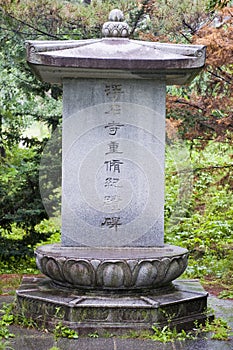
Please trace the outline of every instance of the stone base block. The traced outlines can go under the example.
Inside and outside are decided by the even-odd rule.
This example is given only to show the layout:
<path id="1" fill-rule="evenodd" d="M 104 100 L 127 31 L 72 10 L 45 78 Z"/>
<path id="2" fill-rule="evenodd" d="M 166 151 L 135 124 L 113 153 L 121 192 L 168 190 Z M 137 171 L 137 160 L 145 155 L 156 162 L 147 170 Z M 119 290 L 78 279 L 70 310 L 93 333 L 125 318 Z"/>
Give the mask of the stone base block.
<path id="1" fill-rule="evenodd" d="M 170 327 L 175 327 L 178 329 L 191 329 L 196 321 L 203 323 L 206 319 L 207 299 L 208 293 L 206 293 L 198 282 L 194 280 L 178 280 L 174 282 L 168 287 L 143 294 L 116 293 L 86 292 L 74 290 L 61 290 L 54 288 L 50 280 L 44 277 L 38 278 L 25 277 L 17 293 L 17 304 L 16 308 L 18 313 L 23 313 L 25 317 L 30 317 L 39 324 L 44 326 L 51 331 L 59 321 L 70 328 L 76 330 L 81 334 L 87 334 L 91 332 L 97 331 L 99 335 L 106 333 L 120 334 L 133 330 L 150 330 L 153 324 L 162 327 L 169 323 Z"/>

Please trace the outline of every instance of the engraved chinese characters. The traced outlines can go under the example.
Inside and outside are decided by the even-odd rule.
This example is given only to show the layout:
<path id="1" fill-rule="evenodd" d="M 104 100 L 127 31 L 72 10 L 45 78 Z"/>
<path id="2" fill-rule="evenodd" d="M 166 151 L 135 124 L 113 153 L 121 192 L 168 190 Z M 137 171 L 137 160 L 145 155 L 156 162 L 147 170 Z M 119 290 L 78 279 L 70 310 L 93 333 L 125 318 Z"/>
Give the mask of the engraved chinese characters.
<path id="1" fill-rule="evenodd" d="M 107 211 L 115 213 L 120 210 L 120 203 L 122 200 L 120 192 L 124 190 L 120 184 L 121 167 L 125 164 L 120 157 L 123 153 L 123 152 L 119 150 L 120 140 L 119 142 L 117 138 L 117 134 L 120 128 L 124 127 L 124 124 L 118 123 L 114 121 L 108 123 L 105 128 L 108 133 L 110 140 L 108 144 L 108 151 L 104 154 L 107 158 L 105 162 L 106 168 L 106 178 L 104 182 L 105 191 L 104 202 L 106 206 Z M 110 110 L 109 107 L 105 113 L 106 114 L 114 117 L 121 114 L 121 105 L 118 101 L 119 99 L 119 95 L 123 93 L 122 84 L 106 84 L 105 87 L 105 94 L 108 100 L 110 98 Z M 114 228 L 116 232 L 119 225 L 121 225 L 121 218 L 117 214 L 106 216 L 101 224 L 102 227 Z"/>
<path id="2" fill-rule="evenodd" d="M 164 85 L 160 83 L 144 82 L 134 82 L 111 80 L 81 80 L 77 81 L 68 80 L 64 87 L 63 159 L 63 205 L 62 234 L 63 244 L 67 246 L 83 245 L 100 246 L 126 246 L 131 244 L 135 246 L 163 246 L 163 232 L 164 144 L 164 109 L 160 110 L 160 104 L 163 99 Z M 158 93 L 158 98 L 151 99 L 155 89 Z M 89 91 L 89 101 L 83 91 Z"/>

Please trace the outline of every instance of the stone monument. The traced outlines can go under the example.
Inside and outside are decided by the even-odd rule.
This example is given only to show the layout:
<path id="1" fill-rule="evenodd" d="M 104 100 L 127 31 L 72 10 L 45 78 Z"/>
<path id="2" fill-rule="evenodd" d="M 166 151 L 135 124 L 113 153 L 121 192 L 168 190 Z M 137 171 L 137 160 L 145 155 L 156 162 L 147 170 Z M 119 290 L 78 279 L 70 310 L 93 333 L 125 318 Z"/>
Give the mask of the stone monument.
<path id="1" fill-rule="evenodd" d="M 165 107 L 166 85 L 189 83 L 205 63 L 205 46 L 165 44 L 132 40 L 128 38 L 129 29 L 121 11 L 114 10 L 110 12 L 109 21 L 103 25 L 103 38 L 92 40 L 44 41 L 28 41 L 27 46 L 27 60 L 33 71 L 41 80 L 54 84 L 63 84 L 62 207 L 62 244 L 44 245 L 35 251 L 38 268 L 49 278 L 24 279 L 17 295 L 18 308 L 51 327 L 60 319 L 66 325 L 82 332 L 110 330 L 116 332 L 132 329 L 150 328 L 153 324 L 166 325 L 168 316 L 172 318 L 170 326 L 191 327 L 195 320 L 203 321 L 206 317 L 204 313 L 207 305 L 207 292 L 193 288 L 189 282 L 175 281 L 187 267 L 188 251 L 183 248 L 164 244 L 164 165 L 165 143 Z"/>

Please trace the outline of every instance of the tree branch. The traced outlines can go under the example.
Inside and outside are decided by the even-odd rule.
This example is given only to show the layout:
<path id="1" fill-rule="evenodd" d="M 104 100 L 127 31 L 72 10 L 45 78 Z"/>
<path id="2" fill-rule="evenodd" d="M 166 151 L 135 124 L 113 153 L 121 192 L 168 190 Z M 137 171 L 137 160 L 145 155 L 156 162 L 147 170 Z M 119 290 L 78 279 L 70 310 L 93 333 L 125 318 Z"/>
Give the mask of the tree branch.
<path id="1" fill-rule="evenodd" d="M 177 171 L 172 172 L 173 175 L 177 175 L 181 173 L 195 173 L 201 171 L 207 171 L 219 169 L 224 169 L 233 168 L 233 164 L 227 164 L 229 165 L 220 166 L 216 166 L 202 167 L 191 169 L 185 169 Z"/>
<path id="2" fill-rule="evenodd" d="M 55 39 L 60 39 L 60 37 L 56 35 L 52 34 L 49 33 L 39 29 L 40 28 L 37 28 L 26 22 L 17 18 L 10 14 L 6 12 L 4 12 L 5 16 L 7 16 L 12 19 L 22 24 L 27 27 L 32 29 L 41 34 Z M 3 13 L 3 11 L 0 7 L 0 11 L 2 11 Z"/>
<path id="3" fill-rule="evenodd" d="M 205 109 L 200 107 L 201 106 L 195 105 L 187 101 L 185 101 L 177 99 L 178 100 L 173 101 L 176 103 L 184 104 L 197 109 L 199 110 L 199 109 L 203 111 Z"/>
<path id="4" fill-rule="evenodd" d="M 143 16 L 145 12 L 145 8 L 149 1 L 150 0 L 144 0 L 142 4 L 141 8 L 137 13 L 137 14 L 134 25 L 131 31 L 130 35 L 133 35 L 137 27 L 139 22 L 140 22 L 141 17 Z"/>
<path id="5" fill-rule="evenodd" d="M 185 19 L 183 19 L 182 22 L 182 24 L 188 28 L 189 29 L 190 29 L 192 35 L 194 35 L 195 34 L 197 30 L 196 31 L 193 27 L 192 29 L 192 26 L 185 21 Z"/>
<path id="6" fill-rule="evenodd" d="M 188 40 L 186 41 L 191 44 L 192 42 L 193 41 L 189 39 L 184 33 L 180 32 L 180 34 L 186 39 L 184 40 Z"/>
<path id="7" fill-rule="evenodd" d="M 230 75 L 230 73 L 229 75 L 226 71 L 222 71 L 224 70 L 220 67 L 216 68 L 223 74 L 226 75 L 229 80 L 229 83 L 231 83 L 232 79 Z"/>
<path id="8" fill-rule="evenodd" d="M 226 83 L 231 84 L 231 82 L 226 79 L 223 77 L 222 77 L 215 73 L 210 70 L 206 69 L 208 70 L 206 71 L 215 77 L 226 82 Z"/>

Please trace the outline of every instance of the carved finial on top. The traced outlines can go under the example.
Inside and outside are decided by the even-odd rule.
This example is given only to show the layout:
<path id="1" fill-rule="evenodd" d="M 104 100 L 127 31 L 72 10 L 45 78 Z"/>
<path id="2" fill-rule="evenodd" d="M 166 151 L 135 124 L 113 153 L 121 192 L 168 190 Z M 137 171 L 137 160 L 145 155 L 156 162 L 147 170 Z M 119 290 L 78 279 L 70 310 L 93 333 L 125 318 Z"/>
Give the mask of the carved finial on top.
<path id="1" fill-rule="evenodd" d="M 122 11 L 118 9 L 113 9 L 109 14 L 109 21 L 118 22 L 122 22 L 124 19 L 124 15 Z"/>
<path id="2" fill-rule="evenodd" d="M 128 37 L 129 33 L 129 28 L 128 24 L 124 21 L 124 16 L 122 11 L 118 9 L 115 9 L 110 12 L 109 17 L 109 21 L 103 24 L 102 32 L 103 36 L 108 37 L 121 37 L 123 38 Z"/>

